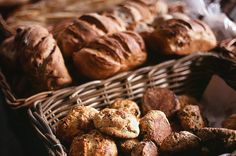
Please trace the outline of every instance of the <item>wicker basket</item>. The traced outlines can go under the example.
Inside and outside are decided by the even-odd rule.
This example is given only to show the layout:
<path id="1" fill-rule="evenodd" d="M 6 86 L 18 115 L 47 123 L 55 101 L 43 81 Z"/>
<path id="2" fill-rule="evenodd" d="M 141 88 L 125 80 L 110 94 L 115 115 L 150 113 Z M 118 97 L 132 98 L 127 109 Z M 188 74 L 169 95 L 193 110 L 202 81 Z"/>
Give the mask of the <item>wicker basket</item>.
<path id="1" fill-rule="evenodd" d="M 43 102 L 40 100 L 35 102 L 33 106 L 28 110 L 29 116 L 36 131 L 45 144 L 49 151 L 50 155 L 63 156 L 67 155 L 66 149 L 55 136 L 55 127 L 60 120 L 64 117 L 72 107 L 79 105 L 89 105 L 99 109 L 112 103 L 117 98 L 123 97 L 124 98 L 128 98 L 139 102 L 146 88 L 152 86 L 166 87 L 171 89 L 177 94 L 189 94 L 199 99 L 200 99 L 207 85 L 214 74 L 220 75 L 232 87 L 236 90 L 236 78 L 230 73 L 236 73 L 236 63 L 217 54 L 213 53 L 197 53 L 175 61 L 175 60 L 168 61 L 155 66 L 151 66 L 139 69 L 135 71 L 123 73 L 109 79 L 102 81 L 94 81 L 80 86 L 68 88 L 58 91 L 45 101 Z"/>

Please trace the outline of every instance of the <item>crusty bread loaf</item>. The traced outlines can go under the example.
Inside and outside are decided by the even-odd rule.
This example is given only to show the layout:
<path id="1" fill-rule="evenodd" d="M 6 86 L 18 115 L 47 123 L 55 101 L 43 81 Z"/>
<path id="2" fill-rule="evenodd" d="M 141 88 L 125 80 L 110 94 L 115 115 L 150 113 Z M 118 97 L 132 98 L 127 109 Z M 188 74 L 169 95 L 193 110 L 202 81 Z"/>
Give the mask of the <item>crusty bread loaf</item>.
<path id="1" fill-rule="evenodd" d="M 130 70 L 137 67 L 141 65 L 146 61 L 147 56 L 143 39 L 137 34 L 133 32 L 125 31 L 127 32 L 121 32 L 108 35 L 98 38 L 85 47 L 79 51 L 74 53 L 73 59 L 75 66 L 78 70 L 79 74 L 82 74 L 87 77 L 94 79 L 103 79 L 112 76 L 117 73 L 124 71 Z"/>
<path id="2" fill-rule="evenodd" d="M 125 28 L 122 22 L 117 18 L 111 15 L 109 16 L 103 16 L 96 13 L 92 13 L 83 15 L 78 19 L 77 19 L 66 27 L 62 32 L 57 34 L 57 41 L 65 57 L 71 57 L 72 53 L 77 51 L 79 50 L 89 42 L 100 36 L 104 35 L 108 33 L 112 33 L 125 30 Z"/>
<path id="3" fill-rule="evenodd" d="M 70 84 L 72 80 L 65 66 L 63 58 L 61 53 L 55 41 L 52 36 L 48 31 L 48 30 L 38 25 L 33 25 L 29 26 L 24 26 L 18 29 L 15 38 L 14 46 L 15 45 L 17 49 L 17 56 L 20 65 L 26 75 L 31 79 L 32 83 L 38 91 L 44 90 L 48 90 L 57 89 Z"/>
<path id="4" fill-rule="evenodd" d="M 209 26 L 202 22 L 203 21 L 195 20 L 173 19 L 171 19 L 161 23 L 147 38 L 147 42 L 148 46 L 153 52 L 157 53 L 157 52 L 168 55 L 185 55 L 190 54 L 194 52 L 201 51 L 207 51 L 215 47 L 217 43 L 215 36 Z"/>

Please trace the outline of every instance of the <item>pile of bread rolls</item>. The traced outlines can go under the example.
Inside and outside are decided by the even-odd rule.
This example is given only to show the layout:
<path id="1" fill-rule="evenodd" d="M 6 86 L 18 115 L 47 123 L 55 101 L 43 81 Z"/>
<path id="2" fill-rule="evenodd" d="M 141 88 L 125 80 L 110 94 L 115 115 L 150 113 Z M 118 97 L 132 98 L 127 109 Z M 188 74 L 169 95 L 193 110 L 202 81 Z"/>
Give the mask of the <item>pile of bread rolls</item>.
<path id="1" fill-rule="evenodd" d="M 180 12 L 175 12 L 182 9 L 178 9 L 173 5 L 169 6 L 161 0 L 130 0 L 100 13 L 87 13 L 71 21 L 67 21 L 63 22 L 57 26 L 50 32 L 44 27 L 37 25 L 29 25 L 21 26 L 9 37 L 4 40 L 0 46 L 0 58 L 2 66 L 7 68 L 7 72 L 16 73 L 23 73 L 26 79 L 27 84 L 33 87 L 36 92 L 57 89 L 73 84 L 73 82 L 78 82 L 76 78 L 105 79 L 111 77 L 118 73 L 134 69 L 147 64 L 150 56 L 154 59 L 158 60 L 160 56 L 184 56 L 195 52 L 202 51 L 206 52 L 216 47 L 217 42 L 214 34 L 207 24 L 197 19 L 192 19 L 186 15 Z M 10 66 L 12 70 L 8 70 Z"/>
<path id="2" fill-rule="evenodd" d="M 113 156 L 121 155 L 142 156 L 147 156 L 197 155 L 217 155 L 228 152 L 233 152 L 236 148 L 236 119 L 235 114 L 226 119 L 222 124 L 223 128 L 213 128 L 209 127 L 207 120 L 203 115 L 202 110 L 203 108 L 199 106 L 197 100 L 192 97 L 187 95 L 177 96 L 171 91 L 165 88 L 153 87 L 155 88 L 148 88 L 144 93 L 142 101 L 139 105 L 134 101 L 127 99 L 118 99 L 112 104 L 101 110 L 97 110 L 89 106 L 77 106 L 70 111 L 67 115 L 56 124 L 56 135 L 60 140 L 69 150 L 69 156 L 88 156 L 93 155 L 102 156 L 106 155 Z"/>

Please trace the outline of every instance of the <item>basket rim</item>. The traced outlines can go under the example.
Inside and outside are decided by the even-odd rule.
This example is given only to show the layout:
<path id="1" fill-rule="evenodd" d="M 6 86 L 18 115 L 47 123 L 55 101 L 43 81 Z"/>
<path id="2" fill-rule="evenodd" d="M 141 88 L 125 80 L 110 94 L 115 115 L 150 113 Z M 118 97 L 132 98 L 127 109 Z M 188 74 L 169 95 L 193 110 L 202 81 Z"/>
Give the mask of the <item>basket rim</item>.
<path id="1" fill-rule="evenodd" d="M 120 73 L 110 78 L 102 80 L 95 80 L 88 82 L 84 84 L 76 85 L 60 89 L 59 90 L 47 91 L 40 92 L 25 98 L 17 98 L 12 91 L 10 85 L 9 85 L 5 76 L 2 72 L 0 67 L 0 88 L 2 91 L 4 95 L 6 103 L 13 109 L 26 108 L 27 108 L 31 107 L 34 102 L 39 101 L 44 101 L 53 95 L 54 95 L 61 92 L 61 91 L 66 90 L 80 86 L 83 86 L 87 84 L 87 83 L 91 83 L 100 82 L 109 81 L 114 78 L 119 77 L 122 75 L 126 75 L 128 73 L 132 73 L 133 71 L 129 71 Z M 216 57 L 220 59 L 228 60 L 231 62 L 232 62 L 236 63 L 236 60 L 229 58 L 218 53 L 208 52 L 198 52 L 191 54 L 177 60 L 186 59 L 187 59 L 191 57 L 200 56 L 212 56 Z M 143 70 L 141 69 L 145 68 L 149 68 L 153 66 L 162 65 L 167 63 L 170 61 L 174 62 L 176 59 L 167 61 L 154 65 L 136 69 L 134 71 L 139 70 Z"/>

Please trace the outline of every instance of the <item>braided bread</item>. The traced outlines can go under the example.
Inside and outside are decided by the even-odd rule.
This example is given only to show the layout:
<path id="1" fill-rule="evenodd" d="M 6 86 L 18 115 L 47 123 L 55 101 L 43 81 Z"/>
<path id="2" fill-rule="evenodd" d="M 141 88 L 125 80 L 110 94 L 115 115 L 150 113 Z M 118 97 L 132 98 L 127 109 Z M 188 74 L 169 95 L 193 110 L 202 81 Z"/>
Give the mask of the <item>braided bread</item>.
<path id="1" fill-rule="evenodd" d="M 155 31 L 151 33 L 147 39 L 147 46 L 153 51 L 168 55 L 185 55 L 198 51 L 207 51 L 215 47 L 217 43 L 215 36 L 209 26 L 202 22 L 203 21 L 195 20 L 174 19 L 170 19 L 161 23 L 160 25 L 156 27 Z"/>
<path id="2" fill-rule="evenodd" d="M 129 70 L 141 65 L 146 61 L 147 55 L 145 51 L 145 47 L 143 39 L 137 34 L 133 32 L 125 31 L 127 32 L 121 32 L 103 36 L 95 40 L 85 47 L 79 51 L 74 53 L 73 57 L 74 63 L 79 72 L 87 77 L 94 79 L 103 79 L 111 76 L 115 74 L 120 72 Z"/>
<path id="3" fill-rule="evenodd" d="M 48 90 L 57 89 L 62 87 L 71 83 L 72 80 L 65 66 L 63 58 L 61 53 L 55 41 L 50 33 L 44 28 L 40 26 L 36 25 L 32 25 L 30 26 L 25 26 L 17 29 L 17 33 L 15 37 L 15 41 L 14 44 L 18 50 L 17 51 L 17 56 L 19 63 L 26 75 L 30 77 L 32 83 L 38 91 L 44 90 Z"/>

